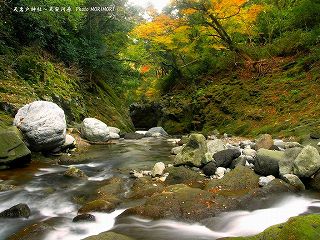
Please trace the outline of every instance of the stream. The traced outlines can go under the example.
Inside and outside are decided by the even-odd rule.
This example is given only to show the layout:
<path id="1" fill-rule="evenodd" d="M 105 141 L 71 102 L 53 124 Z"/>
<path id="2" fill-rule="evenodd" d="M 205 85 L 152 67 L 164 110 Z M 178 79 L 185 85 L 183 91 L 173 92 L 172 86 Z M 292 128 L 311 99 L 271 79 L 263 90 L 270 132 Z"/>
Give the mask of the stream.
<path id="1" fill-rule="evenodd" d="M 85 223 L 73 223 L 72 219 L 76 216 L 80 206 L 72 201 L 72 197 L 80 193 L 90 193 L 97 183 L 115 176 L 129 178 L 129 169 L 151 169 L 155 163 L 161 161 L 167 164 L 171 162 L 170 149 L 174 146 L 165 140 L 146 138 L 139 140 L 120 140 L 118 144 L 95 146 L 90 147 L 88 154 L 91 158 L 85 162 L 73 165 L 82 170 L 90 177 L 87 181 L 66 178 L 63 174 L 69 166 L 53 164 L 49 161 L 34 160 L 28 167 L 12 170 L 0 171 L 0 179 L 18 185 L 17 189 L 0 193 L 0 212 L 19 203 L 27 203 L 31 210 L 31 216 L 27 219 L 8 219 L 0 218 L 0 239 L 5 239 L 26 226 L 50 219 L 54 219 L 54 228 L 50 229 L 43 239 L 50 240 L 76 240 L 100 233 L 111 229 L 116 232 L 125 234 L 139 240 L 160 239 L 192 240 L 197 239 L 209 240 L 230 236 L 243 236 L 257 234 L 272 225 L 284 222 L 290 217 L 306 213 L 320 212 L 320 197 L 317 193 L 307 192 L 296 194 L 280 194 L 269 201 L 267 205 L 253 207 L 253 211 L 237 211 L 224 213 L 200 223 L 193 224 L 169 220 L 152 221 L 135 217 L 125 217 L 115 225 L 115 220 L 129 205 L 120 205 L 118 209 L 111 213 L 94 213 L 97 222 Z M 125 169 L 125 171 L 118 171 L 118 169 Z"/>

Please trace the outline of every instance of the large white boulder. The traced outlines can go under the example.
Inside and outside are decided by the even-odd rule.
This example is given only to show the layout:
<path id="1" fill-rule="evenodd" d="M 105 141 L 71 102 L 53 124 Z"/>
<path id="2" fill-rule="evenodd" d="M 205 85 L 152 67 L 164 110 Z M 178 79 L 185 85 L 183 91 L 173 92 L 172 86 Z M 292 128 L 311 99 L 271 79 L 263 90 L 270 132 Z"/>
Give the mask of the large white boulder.
<path id="1" fill-rule="evenodd" d="M 64 111 L 56 104 L 51 102 L 43 101 L 36 101 L 26 105 L 19 109 L 15 117 L 13 124 L 19 128 L 23 134 L 27 144 L 29 148 L 35 151 L 48 151 L 54 149 L 63 145 L 65 141 L 66 135 L 66 123 Z"/>
<path id="2" fill-rule="evenodd" d="M 110 131 L 107 125 L 101 121 L 97 119 L 93 118 L 85 118 L 82 123 L 81 128 L 81 136 L 86 139 L 93 142 L 102 142 L 106 141 L 110 139 Z"/>

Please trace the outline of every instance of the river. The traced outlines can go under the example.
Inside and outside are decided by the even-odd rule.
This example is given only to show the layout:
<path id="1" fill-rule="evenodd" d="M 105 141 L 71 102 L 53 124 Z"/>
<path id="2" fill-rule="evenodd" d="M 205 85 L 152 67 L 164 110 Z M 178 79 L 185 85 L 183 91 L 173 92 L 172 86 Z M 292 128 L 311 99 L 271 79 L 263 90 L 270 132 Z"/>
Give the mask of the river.
<path id="1" fill-rule="evenodd" d="M 228 236 L 239 236 L 252 235 L 260 232 L 272 225 L 286 221 L 289 217 L 312 212 L 320 212 L 320 197 L 315 193 L 306 192 L 297 194 L 281 194 L 270 200 L 266 206 L 254 206 L 251 211 L 237 211 L 225 213 L 202 222 L 193 224 L 169 220 L 162 220 L 154 221 L 133 217 L 123 218 L 115 224 L 116 217 L 131 205 L 120 205 L 118 209 L 111 213 L 94 213 L 97 222 L 87 223 L 73 223 L 72 219 L 76 216 L 80 206 L 72 198 L 79 193 L 90 193 L 99 182 L 117 176 L 128 179 L 130 169 L 151 169 L 155 162 L 171 163 L 170 149 L 174 146 L 165 140 L 147 138 L 140 140 L 120 140 L 117 144 L 93 146 L 88 150 L 88 160 L 74 166 L 84 171 L 89 177 L 88 181 L 79 180 L 66 178 L 63 174 L 69 166 L 58 165 L 46 160 L 35 160 L 28 167 L 14 170 L 0 171 L 0 179 L 13 183 L 19 187 L 17 189 L 0 193 L 0 212 L 18 203 L 27 203 L 31 210 L 31 216 L 27 219 L 0 219 L 0 239 L 4 239 L 28 225 L 51 219 L 54 219 L 53 228 L 49 229 L 42 239 L 51 240 L 63 239 L 67 240 L 80 239 L 112 229 L 117 232 L 125 234 L 139 240 L 157 239 L 162 240 L 168 239 L 187 240 L 201 239 L 210 240 Z"/>

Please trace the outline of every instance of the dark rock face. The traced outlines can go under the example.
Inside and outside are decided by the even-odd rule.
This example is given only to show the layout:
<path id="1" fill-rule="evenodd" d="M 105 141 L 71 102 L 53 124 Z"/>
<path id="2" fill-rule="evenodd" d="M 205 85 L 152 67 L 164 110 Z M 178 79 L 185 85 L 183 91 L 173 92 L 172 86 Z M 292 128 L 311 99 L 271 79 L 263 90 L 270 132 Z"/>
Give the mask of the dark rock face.
<path id="1" fill-rule="evenodd" d="M 223 150 L 214 154 L 213 157 L 217 167 L 229 167 L 233 160 L 239 157 L 241 154 L 240 150 L 236 149 L 225 149 L 227 150 Z"/>
<path id="2" fill-rule="evenodd" d="M 195 182 L 204 180 L 204 177 L 203 177 L 198 173 L 190 169 L 183 166 L 178 166 L 180 167 L 172 167 L 166 168 L 166 172 L 170 173 L 169 174 L 169 175 L 166 179 L 165 183 L 170 184 L 179 184 L 181 183 L 191 185 Z"/>
<path id="3" fill-rule="evenodd" d="M 148 129 L 158 125 L 158 123 L 162 115 L 162 109 L 160 105 L 161 104 L 154 103 L 142 104 L 138 103 L 134 103 L 130 105 L 130 116 L 135 127 L 135 128 L 139 129 Z"/>
<path id="4" fill-rule="evenodd" d="M 19 217 L 28 218 L 30 216 L 31 212 L 29 206 L 25 204 L 18 204 L 0 213 L 0 217 L 7 218 L 21 218 Z"/>
<path id="5" fill-rule="evenodd" d="M 7 167 L 16 167 L 29 163 L 31 160 L 31 153 L 30 151 L 19 137 L 16 131 L 18 131 L 19 130 L 14 131 L 14 127 L 12 130 L 1 130 L 0 128 L 0 166 Z"/>
<path id="6" fill-rule="evenodd" d="M 90 214 L 80 214 L 73 218 L 73 222 L 92 222 L 96 221 L 96 219 L 94 215 Z"/>
<path id="7" fill-rule="evenodd" d="M 210 162 L 207 164 L 202 168 L 203 172 L 206 176 L 210 176 L 214 175 L 217 168 L 216 164 L 214 162 Z"/>

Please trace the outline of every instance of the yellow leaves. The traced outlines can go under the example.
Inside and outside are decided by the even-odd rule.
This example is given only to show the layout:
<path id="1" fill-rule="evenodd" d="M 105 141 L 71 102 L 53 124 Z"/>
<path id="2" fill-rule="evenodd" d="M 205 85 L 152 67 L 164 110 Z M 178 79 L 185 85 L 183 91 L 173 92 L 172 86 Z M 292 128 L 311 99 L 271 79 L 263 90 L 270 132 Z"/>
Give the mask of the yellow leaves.
<path id="1" fill-rule="evenodd" d="M 190 8 L 186 8 L 188 9 L 183 9 L 181 12 L 182 14 L 187 15 L 191 15 L 197 12 L 197 10 Z"/>

